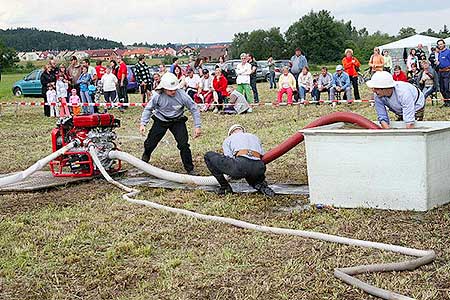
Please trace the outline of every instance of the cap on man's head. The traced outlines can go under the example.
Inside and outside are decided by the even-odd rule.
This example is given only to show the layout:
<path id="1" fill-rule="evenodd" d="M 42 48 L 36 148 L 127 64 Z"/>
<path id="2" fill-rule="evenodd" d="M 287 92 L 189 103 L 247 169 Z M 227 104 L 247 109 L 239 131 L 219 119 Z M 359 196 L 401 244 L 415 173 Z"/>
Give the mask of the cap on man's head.
<path id="1" fill-rule="evenodd" d="M 342 71 L 343 70 L 343 66 L 341 65 L 337 65 L 336 67 L 336 71 Z"/>
<path id="2" fill-rule="evenodd" d="M 202 72 L 204 75 L 209 74 L 209 73 L 208 69 L 203 69 Z"/>
<path id="3" fill-rule="evenodd" d="M 235 124 L 231 126 L 228 131 L 228 136 L 229 136 L 237 129 L 239 129 L 243 131 L 244 132 L 245 132 L 245 128 L 241 125 L 239 124 Z"/>

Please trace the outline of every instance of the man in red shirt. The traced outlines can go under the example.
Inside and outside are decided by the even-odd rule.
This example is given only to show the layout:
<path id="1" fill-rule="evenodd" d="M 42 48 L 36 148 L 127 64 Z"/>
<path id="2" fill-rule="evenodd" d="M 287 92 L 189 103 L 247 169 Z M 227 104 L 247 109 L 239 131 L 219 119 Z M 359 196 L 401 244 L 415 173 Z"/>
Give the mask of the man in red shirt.
<path id="1" fill-rule="evenodd" d="M 102 76 L 106 73 L 106 67 L 105 67 L 102 65 L 102 61 L 101 60 L 97 60 L 95 69 L 96 71 L 97 79 L 100 80 L 101 80 Z"/>
<path id="2" fill-rule="evenodd" d="M 119 82 L 118 93 L 119 97 L 119 101 L 122 103 L 129 103 L 128 99 L 127 88 L 128 84 L 127 75 L 127 67 L 122 57 L 119 57 L 118 60 L 119 64 L 119 68 L 117 73 L 117 77 Z"/>
<path id="3" fill-rule="evenodd" d="M 400 66 L 399 65 L 395 65 L 397 66 L 394 66 L 394 72 L 393 77 L 394 81 L 401 81 L 408 82 L 408 80 L 406 74 L 402 71 Z"/>

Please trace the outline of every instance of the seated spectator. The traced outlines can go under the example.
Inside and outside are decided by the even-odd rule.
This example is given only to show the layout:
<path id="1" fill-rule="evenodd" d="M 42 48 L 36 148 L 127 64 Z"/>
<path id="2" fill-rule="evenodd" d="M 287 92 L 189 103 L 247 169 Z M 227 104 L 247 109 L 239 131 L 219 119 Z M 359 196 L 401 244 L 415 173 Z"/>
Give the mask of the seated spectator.
<path id="1" fill-rule="evenodd" d="M 195 62 L 193 66 L 194 73 L 200 75 L 198 76 L 202 76 L 203 60 L 204 59 L 198 58 L 195 61 Z"/>
<path id="2" fill-rule="evenodd" d="M 418 75 L 418 82 L 417 84 L 422 91 L 424 95 L 425 99 L 426 99 L 431 95 L 436 92 L 439 91 L 439 80 L 437 72 L 431 67 L 429 62 L 425 60 L 426 61 L 422 61 L 422 70 Z"/>
<path id="3" fill-rule="evenodd" d="M 437 57 L 436 52 L 436 47 L 431 47 L 430 54 L 428 58 L 428 60 L 430 63 L 432 68 L 436 69 L 436 61 Z"/>
<path id="4" fill-rule="evenodd" d="M 312 97 L 312 101 L 315 101 L 316 103 L 316 105 L 318 105 L 320 104 L 318 100 L 319 98 L 319 94 L 320 94 L 318 90 L 318 80 L 319 74 L 314 74 L 313 76 L 313 80 L 312 93 L 311 91 Z"/>
<path id="5" fill-rule="evenodd" d="M 229 95 L 229 101 L 227 105 L 225 107 L 223 113 L 226 114 L 241 114 L 249 112 L 252 112 L 252 110 L 244 95 L 230 86 L 227 87 L 227 92 Z"/>
<path id="6" fill-rule="evenodd" d="M 206 111 L 207 109 L 210 105 L 213 100 L 213 93 L 212 78 L 209 73 L 210 72 L 206 69 L 202 70 L 203 76 L 201 79 L 200 84 L 197 95 L 202 100 L 200 101 L 206 104 L 201 110 L 202 111 Z"/>
<path id="7" fill-rule="evenodd" d="M 328 71 L 327 67 L 322 67 L 321 72 L 318 79 L 318 87 L 317 85 L 318 92 L 318 96 L 316 100 L 320 101 L 320 94 L 324 92 L 328 93 L 328 99 L 330 99 L 330 91 L 332 84 L 332 76 Z"/>
<path id="8" fill-rule="evenodd" d="M 197 95 L 201 81 L 201 79 L 198 74 L 194 74 L 194 69 L 188 69 L 187 74 L 185 78 L 185 85 L 187 94 L 197 103 L 201 103 L 201 100 Z"/>
<path id="9" fill-rule="evenodd" d="M 420 71 L 417 66 L 419 66 L 415 63 L 414 62 L 411 66 L 411 70 L 412 71 L 408 72 L 408 82 L 416 86 L 418 86 L 418 82 L 419 80 L 418 78 Z"/>
<path id="10" fill-rule="evenodd" d="M 179 83 L 179 87 L 180 89 L 184 89 L 186 85 L 185 78 L 185 76 L 183 75 L 181 67 L 178 65 L 177 64 L 174 68 L 173 72 L 177 78 Z"/>
<path id="11" fill-rule="evenodd" d="M 309 71 L 309 69 L 306 65 L 305 67 L 303 67 L 302 71 L 299 75 L 298 79 L 299 93 L 300 101 L 303 102 L 307 93 L 312 93 L 313 85 L 313 79 L 312 75 Z"/>
<path id="12" fill-rule="evenodd" d="M 282 73 L 279 78 L 278 83 L 278 88 L 277 105 L 281 103 L 282 102 L 282 98 L 284 94 L 287 94 L 287 104 L 292 106 L 293 102 L 293 93 L 296 89 L 296 81 L 294 75 L 291 75 L 293 74 L 289 72 L 289 67 L 285 66 L 284 66 L 282 70 Z"/>
<path id="13" fill-rule="evenodd" d="M 214 103 L 218 104 L 219 105 L 214 108 L 214 112 L 217 112 L 223 108 L 223 105 L 226 101 L 226 97 L 228 97 L 227 86 L 228 88 L 228 82 L 224 75 L 223 76 L 221 68 L 217 67 L 215 70 L 215 75 L 212 82 L 213 86 L 213 95 Z"/>
<path id="14" fill-rule="evenodd" d="M 399 81 L 408 82 L 408 80 L 406 74 L 404 73 L 399 65 L 395 65 L 394 67 L 394 71 L 393 76 L 394 81 Z"/>
<path id="15" fill-rule="evenodd" d="M 348 75 L 343 71 L 343 66 L 341 65 L 337 65 L 336 68 L 336 73 L 333 74 L 332 81 L 332 85 L 330 91 L 330 101 L 334 101 L 336 97 L 336 94 L 343 92 L 345 92 L 347 98 L 345 99 L 350 100 L 352 99 L 352 95 L 350 79 Z M 335 102 L 333 102 L 333 106 L 335 106 Z"/>

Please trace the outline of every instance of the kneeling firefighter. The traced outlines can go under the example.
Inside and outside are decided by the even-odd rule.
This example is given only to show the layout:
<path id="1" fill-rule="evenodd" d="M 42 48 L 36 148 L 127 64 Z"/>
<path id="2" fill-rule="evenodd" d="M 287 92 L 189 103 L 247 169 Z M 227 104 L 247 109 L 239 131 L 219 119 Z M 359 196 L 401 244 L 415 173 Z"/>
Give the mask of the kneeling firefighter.
<path id="1" fill-rule="evenodd" d="M 224 176 L 224 174 L 230 175 L 234 179 L 238 179 L 245 178 L 249 185 L 250 185 L 258 191 L 263 194 L 270 197 L 275 195 L 274 191 L 270 188 L 265 180 L 265 175 L 266 167 L 263 161 L 261 160 L 263 152 L 262 144 L 256 135 L 245 132 L 245 128 L 238 124 L 231 126 L 228 132 L 228 136 L 224 141 L 222 146 L 224 154 L 213 152 L 207 152 L 204 157 L 206 164 L 212 175 L 216 178 L 220 185 L 218 193 L 222 195 L 233 192 L 232 188 Z"/>
<path id="2" fill-rule="evenodd" d="M 183 115 L 185 106 L 191 113 L 194 120 L 194 138 L 201 136 L 201 123 L 199 110 L 193 100 L 187 95 L 185 91 L 178 88 L 179 86 L 178 80 L 174 74 L 167 73 L 163 75 L 154 95 L 147 104 L 141 116 L 140 128 L 140 132 L 143 136 L 145 128 L 151 117 L 154 122 L 144 143 L 144 152 L 142 156 L 143 161 L 148 162 L 152 153 L 167 131 L 168 129 L 172 133 L 177 143 L 177 147 L 180 151 L 181 158 L 185 169 L 189 175 L 196 175 L 192 159 L 192 155 L 188 141 L 188 132 L 186 126 L 187 117 Z"/>

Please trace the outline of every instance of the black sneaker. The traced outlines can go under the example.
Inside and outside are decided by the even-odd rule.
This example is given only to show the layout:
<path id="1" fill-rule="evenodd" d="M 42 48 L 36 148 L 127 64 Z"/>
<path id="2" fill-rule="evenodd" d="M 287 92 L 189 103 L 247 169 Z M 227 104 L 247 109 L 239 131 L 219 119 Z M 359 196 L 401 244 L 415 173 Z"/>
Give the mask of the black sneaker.
<path id="1" fill-rule="evenodd" d="M 141 160 L 147 163 L 149 162 L 150 158 L 150 156 L 145 154 L 145 152 L 142 156 Z"/>
<path id="2" fill-rule="evenodd" d="M 254 187 L 257 191 L 264 195 L 268 197 L 272 197 L 275 196 L 275 192 L 268 186 L 267 182 L 263 181 L 265 182 L 258 184 L 257 183 Z"/>
<path id="3" fill-rule="evenodd" d="M 220 195 L 222 195 L 233 194 L 233 190 L 232 190 L 231 186 L 227 185 L 229 186 L 223 186 L 219 187 L 218 191 L 217 189 L 217 194 Z"/>

